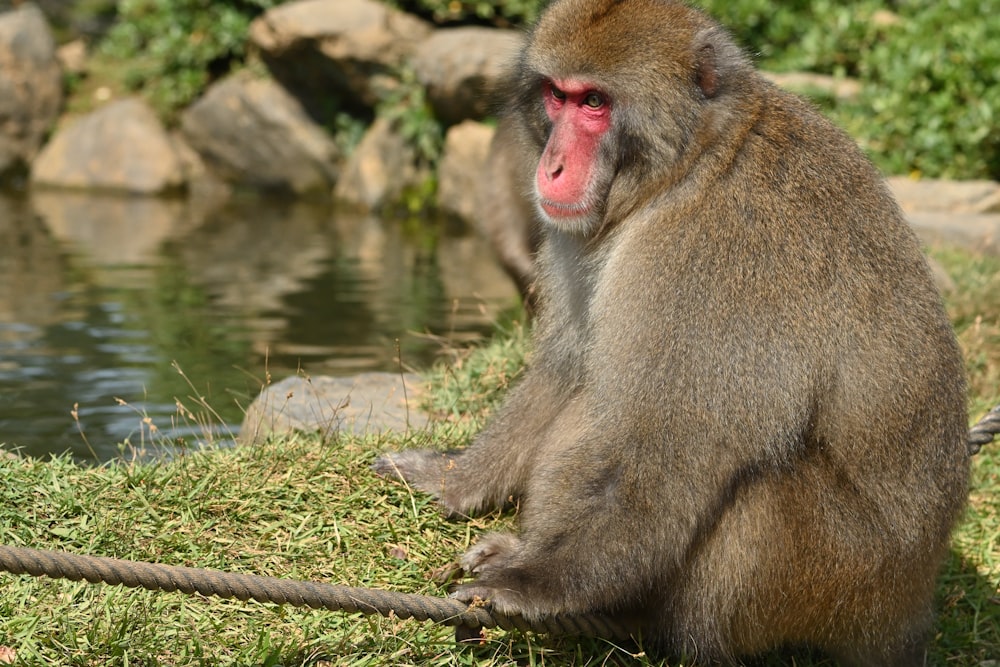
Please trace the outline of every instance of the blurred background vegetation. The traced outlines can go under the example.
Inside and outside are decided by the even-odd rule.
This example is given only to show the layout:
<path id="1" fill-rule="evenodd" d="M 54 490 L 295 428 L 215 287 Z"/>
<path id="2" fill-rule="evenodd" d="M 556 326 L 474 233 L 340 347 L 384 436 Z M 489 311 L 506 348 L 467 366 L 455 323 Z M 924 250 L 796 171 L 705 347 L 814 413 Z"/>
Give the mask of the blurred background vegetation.
<path id="1" fill-rule="evenodd" d="M 857 79 L 862 93 L 853 100 L 817 97 L 816 102 L 839 124 L 848 130 L 886 173 L 953 178 L 1000 178 L 1000 19 L 994 0 L 743 0 L 694 0 L 728 26 L 764 70 L 805 71 Z M 62 31 L 84 32 L 100 56 L 120 64 L 121 85 L 146 95 L 168 121 L 216 78 L 248 63 L 245 37 L 251 20 L 279 0 L 37 0 Z M 481 25 L 516 28 L 531 24 L 544 2 L 540 0 L 387 0 L 393 5 L 442 25 Z M 412 95 L 383 105 L 379 112 L 392 112 L 393 104 L 407 104 Z M 441 128 L 422 121 L 424 132 L 441 134 Z M 428 137 L 414 136 L 412 140 L 430 144 Z M 427 113 L 423 106 L 412 113 Z"/>

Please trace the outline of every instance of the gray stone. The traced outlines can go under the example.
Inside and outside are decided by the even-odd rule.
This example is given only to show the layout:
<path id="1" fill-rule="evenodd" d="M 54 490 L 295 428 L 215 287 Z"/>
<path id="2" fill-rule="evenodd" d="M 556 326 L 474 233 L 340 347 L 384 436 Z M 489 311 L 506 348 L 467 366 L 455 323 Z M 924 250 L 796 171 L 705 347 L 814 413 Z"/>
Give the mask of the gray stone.
<path id="1" fill-rule="evenodd" d="M 953 213 L 939 212 L 912 212 L 907 215 L 911 225 L 923 242 L 927 244 L 940 243 L 959 246 L 977 252 L 1000 254 L 1000 214 Z"/>
<path id="2" fill-rule="evenodd" d="M 190 145 L 202 158 L 208 167 L 226 182 L 252 187 L 278 190 L 301 194 L 319 191 L 328 193 L 338 178 L 339 151 L 329 134 L 309 117 L 297 100 L 271 79 L 260 79 L 239 73 L 218 83 L 182 114 L 182 133 Z"/>
<path id="3" fill-rule="evenodd" d="M 293 431 L 318 432 L 325 438 L 342 431 L 358 434 L 418 430 L 426 427 L 429 416 L 416 407 L 423 388 L 420 378 L 411 374 L 365 373 L 351 377 L 316 376 L 311 378 L 292 376 L 265 388 L 249 407 L 241 429 L 240 442 L 248 443 L 260 442 L 270 434 L 285 434 Z"/>
<path id="4" fill-rule="evenodd" d="M 807 95 L 817 91 L 843 101 L 850 101 L 859 97 L 862 87 L 860 82 L 849 78 L 832 76 L 808 72 L 786 72 L 782 73 L 762 72 L 763 76 L 780 87 L 784 88 L 798 94 Z"/>
<path id="5" fill-rule="evenodd" d="M 438 171 L 438 205 L 441 210 L 457 217 L 471 224 L 477 219 L 477 189 L 480 181 L 485 175 L 485 165 L 491 140 L 494 133 L 493 128 L 474 121 L 466 121 L 450 128 L 446 136 L 444 148 Z"/>
<path id="6" fill-rule="evenodd" d="M 376 211 L 398 200 L 406 188 L 415 186 L 430 176 L 429 170 L 419 167 L 415 148 L 401 135 L 395 131 L 390 120 L 379 117 L 371 125 L 345 165 L 333 193 L 337 199 L 369 211 Z"/>
<path id="7" fill-rule="evenodd" d="M 27 3 L 11 11 L 0 13 L 0 176 L 13 169 L 23 168 L 34 158 L 55 121 L 62 103 L 62 77 L 52 33 L 40 10 L 32 4 Z"/>
<path id="8" fill-rule="evenodd" d="M 87 69 L 87 61 L 88 55 L 86 42 L 82 39 L 77 39 L 60 46 L 56 52 L 56 56 L 63 70 L 68 73 L 77 75 L 81 75 L 85 73 Z"/>
<path id="9" fill-rule="evenodd" d="M 249 40 L 260 51 L 262 58 L 276 78 L 299 98 L 315 117 L 324 115 L 333 103 L 340 107 L 370 108 L 377 102 L 379 85 L 413 55 L 414 48 L 431 33 L 431 24 L 374 0 L 300 0 L 279 5 L 267 11 L 250 25 Z"/>
<path id="10" fill-rule="evenodd" d="M 987 180 L 952 181 L 948 180 L 914 179 L 904 176 L 888 177 L 887 182 L 904 211 L 913 212 L 1000 213 L 1000 183 Z"/>
<path id="11" fill-rule="evenodd" d="M 168 134 L 154 112 L 142 100 L 131 98 L 110 103 L 78 119 L 57 132 L 32 164 L 31 179 L 34 184 L 69 188 L 109 190 L 146 194 L 160 193 L 181 188 L 185 182 L 184 164 Z"/>
<path id="12" fill-rule="evenodd" d="M 472 27 L 437 29 L 430 37 L 419 45 L 413 59 L 413 66 L 419 80 L 427 89 L 428 98 L 438 119 L 448 125 L 468 119 L 481 119 L 490 114 L 495 103 L 494 90 L 524 44 L 523 35 L 517 31 Z"/>

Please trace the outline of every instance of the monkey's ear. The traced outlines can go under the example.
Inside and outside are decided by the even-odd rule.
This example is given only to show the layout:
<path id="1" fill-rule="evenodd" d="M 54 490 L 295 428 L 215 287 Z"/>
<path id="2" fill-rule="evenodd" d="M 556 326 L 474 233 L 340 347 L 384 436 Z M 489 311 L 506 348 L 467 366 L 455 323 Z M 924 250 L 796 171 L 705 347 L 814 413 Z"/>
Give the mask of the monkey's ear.
<path id="1" fill-rule="evenodd" d="M 705 43 L 697 50 L 696 57 L 696 80 L 697 84 L 706 98 L 710 99 L 715 97 L 718 93 L 719 81 L 719 75 L 717 59 L 714 45 L 710 43 Z"/>

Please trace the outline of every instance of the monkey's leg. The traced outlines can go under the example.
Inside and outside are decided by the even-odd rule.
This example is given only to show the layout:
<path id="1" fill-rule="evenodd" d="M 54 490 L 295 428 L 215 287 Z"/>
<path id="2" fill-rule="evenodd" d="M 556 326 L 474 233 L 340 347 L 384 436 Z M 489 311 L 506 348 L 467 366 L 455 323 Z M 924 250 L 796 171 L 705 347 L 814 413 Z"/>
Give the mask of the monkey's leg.
<path id="1" fill-rule="evenodd" d="M 498 413 L 468 449 L 443 452 L 428 450 L 412 450 L 386 454 L 374 462 L 373 469 L 381 475 L 400 478 L 420 490 L 434 495 L 449 515 L 471 514 L 498 508 L 510 503 L 522 494 L 546 434 L 565 405 L 567 391 L 541 371 L 529 371 L 521 384 L 515 387 Z"/>
<path id="2" fill-rule="evenodd" d="M 683 573 L 675 578 L 657 613 L 667 650 L 690 653 L 703 650 L 707 638 L 718 637 L 717 644 L 733 655 L 753 655 L 786 645 L 806 645 L 828 651 L 844 666 L 920 666 L 931 619 L 929 612 L 937 561 L 933 547 L 904 544 L 894 524 L 900 513 L 889 504 L 871 503 L 853 487 L 839 484 L 844 475 L 820 456 L 801 459 L 793 469 L 761 470 L 733 493 L 733 502 L 718 517 L 689 558 Z"/>

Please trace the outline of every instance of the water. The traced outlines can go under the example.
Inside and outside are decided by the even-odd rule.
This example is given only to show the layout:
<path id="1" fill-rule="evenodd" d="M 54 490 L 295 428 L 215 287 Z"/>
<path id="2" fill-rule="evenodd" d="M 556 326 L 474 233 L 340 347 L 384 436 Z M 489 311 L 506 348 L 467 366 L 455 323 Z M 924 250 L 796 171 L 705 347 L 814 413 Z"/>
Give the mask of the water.
<path id="1" fill-rule="evenodd" d="M 226 443 L 238 427 L 245 408 L 269 376 L 275 381 L 293 373 L 347 375 L 363 371 L 427 367 L 446 343 L 463 343 L 489 334 L 497 314 L 517 303 L 515 291 L 479 238 L 462 230 L 406 224 L 314 204 L 247 197 L 218 202 L 145 199 L 72 193 L 39 192 L 26 199 L 0 195 L 0 444 L 36 455 L 69 451 L 81 461 L 100 461 L 131 453 L 154 441 L 158 451 L 206 439 L 206 422 L 229 425 L 212 435 Z"/>

